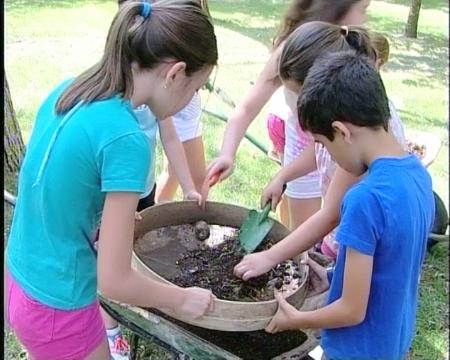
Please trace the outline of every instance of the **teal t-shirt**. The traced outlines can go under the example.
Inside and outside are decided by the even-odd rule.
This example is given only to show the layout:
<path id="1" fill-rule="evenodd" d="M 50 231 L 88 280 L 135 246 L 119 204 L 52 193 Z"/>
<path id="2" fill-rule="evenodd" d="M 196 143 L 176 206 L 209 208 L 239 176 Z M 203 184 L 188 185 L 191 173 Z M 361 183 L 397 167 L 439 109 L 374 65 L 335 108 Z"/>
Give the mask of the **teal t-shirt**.
<path id="1" fill-rule="evenodd" d="M 66 81 L 55 89 L 40 107 L 19 176 L 18 197 L 6 253 L 6 259 L 9 272 L 27 294 L 46 305 L 64 310 L 79 309 L 95 302 L 97 288 L 96 257 L 92 247 L 93 234 L 100 220 L 106 193 L 120 191 L 141 193 L 145 191 L 151 156 L 148 139 L 140 128 L 130 102 L 118 96 L 84 105 L 80 104 L 64 115 L 55 115 L 55 101 L 70 82 Z"/>

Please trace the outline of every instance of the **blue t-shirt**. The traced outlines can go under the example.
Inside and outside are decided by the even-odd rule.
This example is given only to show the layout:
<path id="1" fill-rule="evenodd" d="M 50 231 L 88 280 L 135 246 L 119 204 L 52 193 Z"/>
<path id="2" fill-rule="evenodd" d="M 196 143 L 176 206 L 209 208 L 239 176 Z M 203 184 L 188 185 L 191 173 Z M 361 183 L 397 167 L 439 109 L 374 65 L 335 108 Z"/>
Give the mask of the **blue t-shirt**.
<path id="1" fill-rule="evenodd" d="M 426 241 L 432 225 L 434 214 L 434 202 L 431 179 L 426 170 L 413 154 L 402 158 L 379 158 L 370 165 L 367 176 L 348 191 L 344 198 L 341 211 L 341 220 L 336 237 L 339 244 L 339 250 L 330 290 L 328 303 L 332 303 L 341 297 L 343 285 L 346 249 L 350 248 L 359 252 L 373 257 L 373 270 L 366 317 L 361 324 L 349 327 L 323 330 L 321 343 L 324 351 L 330 359 L 387 360 L 402 359 L 410 347 L 414 335 L 420 270 L 426 251 Z"/>
<path id="2" fill-rule="evenodd" d="M 97 288 L 96 257 L 90 243 L 101 216 L 106 193 L 120 191 L 141 193 L 145 191 L 150 159 L 148 139 L 141 129 L 129 101 L 118 96 L 86 105 L 79 104 L 64 115 L 56 115 L 55 110 L 56 100 L 70 82 L 64 82 L 53 91 L 40 107 L 19 176 L 18 196 L 6 253 L 7 266 L 11 274 L 25 292 L 42 303 L 55 308 L 68 310 L 81 308 L 95 302 Z"/>

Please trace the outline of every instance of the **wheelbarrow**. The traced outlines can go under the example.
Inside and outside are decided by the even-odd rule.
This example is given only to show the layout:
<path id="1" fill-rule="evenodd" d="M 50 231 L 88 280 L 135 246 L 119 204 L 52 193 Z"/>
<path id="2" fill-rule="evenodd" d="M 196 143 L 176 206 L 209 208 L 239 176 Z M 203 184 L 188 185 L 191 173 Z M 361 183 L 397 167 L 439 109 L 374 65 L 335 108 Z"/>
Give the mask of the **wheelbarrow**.
<path id="1" fill-rule="evenodd" d="M 101 306 L 115 319 L 133 333 L 131 341 L 133 357 L 136 353 L 140 338 L 151 340 L 174 354 L 179 359 L 286 359 L 290 358 L 301 359 L 319 344 L 315 331 L 295 331 L 272 335 L 265 333 L 263 329 L 277 310 L 276 300 L 249 303 L 216 299 L 213 312 L 196 321 L 185 319 L 175 314 L 165 314 L 156 310 L 122 304 L 99 295 Z M 144 274 L 162 282 L 168 282 L 165 278 L 152 269 L 140 250 L 139 238 L 149 230 L 179 223 L 187 223 L 202 219 L 210 223 L 238 227 L 249 210 L 238 206 L 218 203 L 207 203 L 205 211 L 201 210 L 194 202 L 187 201 L 178 203 L 174 202 L 158 205 L 141 212 L 142 220 L 137 222 L 133 258 L 133 266 Z M 303 281 L 296 292 L 287 297 L 288 301 L 296 307 L 307 310 L 319 307 L 324 303 L 327 292 L 308 298 L 308 267 L 301 264 L 301 269 Z M 287 235 L 288 230 L 276 221 L 269 235 L 278 241 Z M 4 190 L 4 200 L 13 206 L 16 201 L 15 196 Z M 307 255 L 302 253 L 296 260 L 305 259 Z M 165 216 L 154 216 L 156 212 Z M 164 212 L 159 211 L 164 207 Z"/>

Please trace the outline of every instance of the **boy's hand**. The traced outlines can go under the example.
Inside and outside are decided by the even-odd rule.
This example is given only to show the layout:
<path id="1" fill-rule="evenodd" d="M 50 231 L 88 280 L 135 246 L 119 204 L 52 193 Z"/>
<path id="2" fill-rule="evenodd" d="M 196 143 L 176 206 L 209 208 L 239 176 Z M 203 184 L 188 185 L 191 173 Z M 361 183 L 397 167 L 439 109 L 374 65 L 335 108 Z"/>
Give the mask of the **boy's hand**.
<path id="1" fill-rule="evenodd" d="M 241 278 L 245 281 L 258 276 L 267 272 L 277 264 L 271 257 L 267 250 L 262 252 L 246 255 L 234 268 L 234 273 L 236 276 Z"/>
<path id="2" fill-rule="evenodd" d="M 300 312 L 296 310 L 293 306 L 288 303 L 280 292 L 275 295 L 278 302 L 278 309 L 275 315 L 265 329 L 266 332 L 271 333 L 275 333 L 283 331 L 297 329 L 301 328 L 301 324 L 297 322 Z"/>
<path id="3" fill-rule="evenodd" d="M 261 200 L 261 208 L 263 208 L 270 200 L 272 205 L 272 211 L 275 211 L 277 206 L 281 200 L 282 195 L 284 191 L 284 182 L 276 176 L 271 181 L 265 188 L 262 193 Z"/>
<path id="4" fill-rule="evenodd" d="M 142 216 L 140 215 L 138 211 L 136 211 L 135 214 L 135 221 L 140 221 L 142 220 Z"/>
<path id="5" fill-rule="evenodd" d="M 178 313 L 189 317 L 193 319 L 199 318 L 209 311 L 213 311 L 213 299 L 215 298 L 211 291 L 205 289 L 194 287 L 183 289 L 184 293 L 184 297 L 180 307 L 175 311 Z"/>
<path id="6" fill-rule="evenodd" d="M 194 189 L 184 193 L 184 199 L 187 200 L 194 200 L 198 203 L 199 207 L 202 203 L 202 195 L 199 193 Z"/>
<path id="7" fill-rule="evenodd" d="M 310 286 L 309 296 L 311 296 L 322 293 L 328 289 L 330 285 L 328 280 L 327 273 L 326 269 L 315 261 L 308 257 L 307 265 L 309 265 L 310 271 L 309 275 L 310 279 L 309 288 Z"/>

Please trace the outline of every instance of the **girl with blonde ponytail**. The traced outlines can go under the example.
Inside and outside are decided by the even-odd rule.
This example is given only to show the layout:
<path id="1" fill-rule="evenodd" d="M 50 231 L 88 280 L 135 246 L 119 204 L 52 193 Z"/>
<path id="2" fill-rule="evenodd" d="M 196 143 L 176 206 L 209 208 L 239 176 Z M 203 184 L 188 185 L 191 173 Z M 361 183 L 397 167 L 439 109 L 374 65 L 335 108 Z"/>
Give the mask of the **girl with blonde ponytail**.
<path id="1" fill-rule="evenodd" d="M 7 287 L 9 303 L 7 310 L 9 324 L 34 360 L 62 359 L 110 359 L 104 324 L 100 314 L 96 288 L 108 298 L 138 306 L 168 309 L 196 319 L 210 308 L 212 296 L 209 290 L 164 285 L 140 275 L 131 266 L 135 213 L 140 193 L 145 191 L 149 167 L 154 153 L 150 153 L 148 139 L 140 127 L 133 109 L 145 104 L 156 118 L 165 119 L 182 109 L 205 82 L 217 61 L 217 45 L 212 23 L 197 2 L 184 0 L 161 0 L 156 3 L 131 1 L 120 8 L 110 27 L 103 56 L 99 62 L 76 78 L 64 81 L 51 92 L 40 107 L 19 176 L 18 197 L 6 253 Z M 93 249 L 93 237 L 101 219 L 98 253 Z M 201 202 L 201 195 L 192 186 L 191 198 Z"/>

